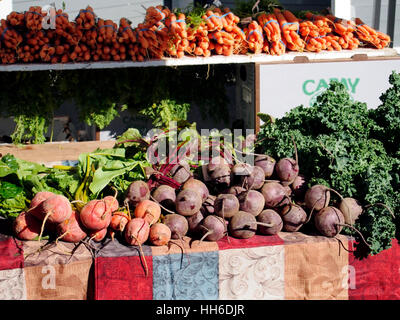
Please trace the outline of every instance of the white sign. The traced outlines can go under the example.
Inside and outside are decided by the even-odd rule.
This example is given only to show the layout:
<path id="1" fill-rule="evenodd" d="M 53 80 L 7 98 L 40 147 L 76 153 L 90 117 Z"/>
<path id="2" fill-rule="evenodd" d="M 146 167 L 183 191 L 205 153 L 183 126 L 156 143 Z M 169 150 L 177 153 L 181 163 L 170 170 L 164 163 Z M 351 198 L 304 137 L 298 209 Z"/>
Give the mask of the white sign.
<path id="1" fill-rule="evenodd" d="M 259 65 L 259 87 L 257 88 L 259 96 L 259 112 L 271 115 L 275 118 L 280 118 L 293 108 L 302 105 L 306 107 L 312 105 L 318 95 L 326 89 L 327 89 L 331 80 L 337 80 L 345 85 L 354 100 L 367 103 L 368 108 L 377 108 L 381 103 L 379 98 L 390 86 L 389 81 L 389 77 L 393 70 L 400 73 L 400 59 L 391 59 L 387 60 L 347 61 L 279 64 L 265 64 Z"/>
<path id="2" fill-rule="evenodd" d="M 0 19 L 6 19 L 7 15 L 12 11 L 13 5 L 12 0 L 1 0 L 0 3 Z"/>

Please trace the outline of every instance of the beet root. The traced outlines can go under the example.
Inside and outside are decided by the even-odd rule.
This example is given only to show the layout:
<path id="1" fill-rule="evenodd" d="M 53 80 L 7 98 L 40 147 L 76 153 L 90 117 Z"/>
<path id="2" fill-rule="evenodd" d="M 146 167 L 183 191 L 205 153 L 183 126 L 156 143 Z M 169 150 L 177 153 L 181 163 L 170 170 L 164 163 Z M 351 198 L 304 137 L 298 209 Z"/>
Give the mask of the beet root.
<path id="1" fill-rule="evenodd" d="M 315 185 L 310 188 L 309 188 L 305 194 L 305 199 L 304 197 L 306 207 L 311 210 L 319 211 L 328 206 L 330 201 L 330 195 L 329 188 L 323 185 Z"/>
<path id="2" fill-rule="evenodd" d="M 182 189 L 182 190 L 189 189 L 196 190 L 194 191 L 198 192 L 203 202 L 206 200 L 210 193 L 206 185 L 200 180 L 192 178 L 190 178 L 183 184 Z"/>
<path id="3" fill-rule="evenodd" d="M 135 207 L 140 201 L 150 199 L 150 190 L 146 182 L 139 180 L 132 182 L 128 188 L 126 196 L 126 200 L 131 207 Z"/>
<path id="4" fill-rule="evenodd" d="M 45 191 L 39 191 L 41 192 L 37 192 L 30 202 L 29 209 L 28 211 L 33 213 L 37 218 L 40 218 L 40 213 L 35 213 L 35 209 L 36 210 L 40 208 L 38 207 L 42 202 L 55 195 L 53 192 Z"/>
<path id="5" fill-rule="evenodd" d="M 303 208 L 300 206 L 292 203 L 288 205 L 287 205 L 283 208 L 281 212 L 281 216 L 283 221 L 283 229 L 288 232 L 295 232 L 299 230 L 307 220 L 307 215 Z"/>
<path id="6" fill-rule="evenodd" d="M 149 237 L 150 241 L 153 245 L 160 246 L 165 245 L 170 241 L 171 237 L 171 231 L 168 226 L 162 223 L 159 222 L 154 224 L 150 227 Z"/>
<path id="7" fill-rule="evenodd" d="M 238 198 L 234 195 L 230 194 L 219 194 L 214 202 L 214 206 L 215 214 L 225 219 L 229 219 L 230 218 L 238 212 L 240 206 Z"/>
<path id="8" fill-rule="evenodd" d="M 169 210 L 175 210 L 176 193 L 174 188 L 170 186 L 166 185 L 160 185 L 154 190 L 152 194 L 153 200 L 157 202 L 161 205 Z"/>
<path id="9" fill-rule="evenodd" d="M 90 239 L 95 241 L 98 242 L 102 241 L 106 236 L 108 231 L 108 229 L 106 228 L 103 229 L 95 231 L 90 231 L 89 234 Z"/>
<path id="10" fill-rule="evenodd" d="M 238 185 L 236 185 L 229 187 L 224 193 L 228 194 L 232 194 L 236 196 L 237 196 L 241 193 L 246 191 L 247 190 L 243 187 Z"/>
<path id="11" fill-rule="evenodd" d="M 186 218 L 188 222 L 188 233 L 190 233 L 192 235 L 197 235 L 200 231 L 200 224 L 201 222 L 204 218 L 204 216 L 201 211 L 199 211 L 193 215 Z"/>
<path id="12" fill-rule="evenodd" d="M 273 175 L 275 166 L 276 164 L 276 160 L 273 158 L 267 155 L 260 155 L 256 156 L 254 163 L 255 166 L 262 168 L 263 172 L 264 172 L 264 176 L 266 179 L 271 177 Z"/>
<path id="13" fill-rule="evenodd" d="M 216 213 L 215 212 L 214 205 L 215 204 L 216 196 L 210 195 L 209 195 L 205 201 L 204 201 L 200 210 L 203 215 L 205 216 Z"/>
<path id="14" fill-rule="evenodd" d="M 265 183 L 261 190 L 262 195 L 263 194 L 265 201 L 265 206 L 268 208 L 276 208 L 281 207 L 289 203 L 289 199 L 288 197 L 286 188 L 281 184 L 277 182 L 269 182 Z"/>
<path id="15" fill-rule="evenodd" d="M 347 197 L 348 198 L 343 198 L 339 204 L 339 209 L 343 214 L 345 223 L 350 225 L 354 225 L 355 222 L 362 213 L 363 212 L 363 208 L 357 200 L 353 198 Z"/>
<path id="16" fill-rule="evenodd" d="M 179 192 L 176 199 L 176 212 L 184 216 L 190 216 L 196 213 L 200 210 L 203 201 L 202 201 L 201 197 L 198 192 L 195 191 L 190 189 L 186 189 Z"/>
<path id="17" fill-rule="evenodd" d="M 280 180 L 283 185 L 290 185 L 295 179 L 299 173 L 299 167 L 295 159 L 289 158 L 284 158 L 279 160 L 276 164 L 275 169 L 278 179 Z"/>
<path id="18" fill-rule="evenodd" d="M 189 227 L 187 219 L 183 216 L 179 214 L 169 214 L 165 216 L 163 223 L 167 225 L 170 228 L 171 232 L 171 238 L 174 239 L 180 239 L 186 235 L 189 229 Z"/>
<path id="19" fill-rule="evenodd" d="M 57 226 L 56 232 L 60 239 L 64 241 L 69 242 L 76 243 L 82 240 L 87 236 L 87 232 L 84 227 L 80 220 L 79 215 L 76 211 L 73 211 L 70 217 L 59 224 Z"/>
<path id="20" fill-rule="evenodd" d="M 224 237 L 226 234 L 227 230 L 226 221 L 222 218 L 218 216 L 214 215 L 210 215 L 205 218 L 204 218 L 200 224 L 200 232 L 202 233 L 202 237 L 200 241 L 206 240 L 209 241 L 217 241 Z"/>
<path id="21" fill-rule="evenodd" d="M 266 224 L 270 224 L 273 226 L 269 227 L 265 225 L 258 225 L 258 231 L 260 234 L 267 235 L 274 235 L 278 233 L 282 230 L 283 226 L 283 222 L 281 217 L 275 210 L 271 209 L 266 209 L 261 212 L 256 218 L 258 222 L 261 222 Z"/>
<path id="22" fill-rule="evenodd" d="M 329 206 L 322 209 L 315 214 L 314 219 L 315 226 L 318 231 L 323 235 L 327 237 L 333 237 L 340 233 L 342 229 L 345 222 L 342 212 L 338 209 L 331 206 Z"/>
<path id="23" fill-rule="evenodd" d="M 185 183 L 188 179 L 192 177 L 192 173 L 191 173 L 189 164 L 184 160 L 180 160 L 179 163 L 175 164 L 170 171 L 170 173 L 173 179 L 180 184 L 181 184 Z"/>
<path id="24" fill-rule="evenodd" d="M 250 189 L 255 190 L 261 189 L 264 184 L 265 180 L 265 176 L 264 172 L 261 167 L 256 166 L 252 166 L 250 172 L 251 170 L 250 175 L 246 176 L 243 176 L 242 181 L 243 185 L 246 189 Z"/>
<path id="25" fill-rule="evenodd" d="M 130 245 L 137 245 L 139 246 L 146 242 L 149 236 L 150 228 L 150 226 L 146 220 L 142 218 L 132 218 L 128 223 L 125 228 L 125 238 L 126 242 Z"/>
<path id="26" fill-rule="evenodd" d="M 240 211 L 233 216 L 228 225 L 230 235 L 236 238 L 243 239 L 247 239 L 252 237 L 255 235 L 257 228 L 257 221 L 254 215 L 251 214 L 244 211 Z"/>
<path id="27" fill-rule="evenodd" d="M 41 221 L 36 218 L 31 213 L 27 212 L 21 212 L 16 218 L 13 223 L 13 228 L 14 234 L 18 239 L 23 240 L 32 240 L 38 236 L 39 236 L 41 228 Z"/>
<path id="28" fill-rule="evenodd" d="M 92 231 L 98 231 L 104 229 L 108 227 L 111 221 L 112 217 L 112 213 L 108 209 L 107 203 L 102 200 L 91 200 L 84 206 L 80 212 L 80 218 L 83 225 L 88 229 Z"/>
<path id="29" fill-rule="evenodd" d="M 239 195 L 238 198 L 240 205 L 240 210 L 243 211 L 250 213 L 254 216 L 256 216 L 261 213 L 264 208 L 265 204 L 265 199 L 262 193 L 258 191 L 254 190 L 249 190 Z"/>

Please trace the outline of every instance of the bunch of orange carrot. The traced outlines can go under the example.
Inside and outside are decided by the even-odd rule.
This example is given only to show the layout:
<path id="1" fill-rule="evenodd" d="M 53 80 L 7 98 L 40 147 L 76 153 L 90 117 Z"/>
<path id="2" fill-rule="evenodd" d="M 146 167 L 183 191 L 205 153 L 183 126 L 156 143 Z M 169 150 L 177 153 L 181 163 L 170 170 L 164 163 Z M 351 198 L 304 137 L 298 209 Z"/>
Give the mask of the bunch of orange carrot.
<path id="1" fill-rule="evenodd" d="M 86 9 L 81 9 L 78 14 L 78 15 L 75 19 L 76 25 L 84 29 L 88 30 L 94 27 L 95 27 L 97 17 L 92 7 L 87 5 Z"/>
<path id="2" fill-rule="evenodd" d="M 26 28 L 29 30 L 33 30 L 38 31 L 42 29 L 42 23 L 44 15 L 40 6 L 31 6 L 28 11 L 24 12 L 25 22 Z"/>
<path id="3" fill-rule="evenodd" d="M 277 8 L 274 8 L 274 14 L 278 21 L 281 28 L 281 33 L 287 48 L 293 51 L 299 51 L 299 52 L 303 51 L 305 47 L 305 41 L 301 38 L 299 33 L 300 21 L 293 13 L 288 10 L 281 10 Z"/>
<path id="4" fill-rule="evenodd" d="M 1 47 L 3 47 L 15 50 L 23 40 L 23 36 L 19 33 L 8 24 L 7 20 L 3 19 L 2 18 L 0 25 L 0 35 Z"/>
<path id="5" fill-rule="evenodd" d="M 280 25 L 274 13 L 268 13 L 262 12 L 257 16 L 257 20 L 263 30 L 265 37 L 264 41 L 263 52 L 268 53 L 272 55 L 280 55 L 284 54 L 286 50 L 286 46 L 282 39 Z"/>
<path id="6" fill-rule="evenodd" d="M 213 10 L 207 10 L 203 18 L 207 32 L 207 36 L 210 44 L 209 47 L 210 53 L 213 54 L 229 56 L 233 54 L 237 54 L 246 53 L 248 49 L 248 45 L 246 41 L 246 34 L 238 25 L 241 19 L 227 8 L 222 9 L 218 8 L 214 8 Z"/>
<path id="7" fill-rule="evenodd" d="M 165 28 L 162 29 L 162 31 L 167 33 L 167 43 L 166 52 L 168 56 L 173 57 L 180 58 L 184 56 L 185 52 L 189 52 L 189 45 L 188 34 L 187 30 L 186 17 L 184 13 L 179 13 L 178 15 L 172 12 L 170 12 L 168 16 L 165 17 Z"/>
<path id="8" fill-rule="evenodd" d="M 27 12 L 12 12 L 0 23 L 0 63 L 12 63 L 21 62 L 26 63 L 39 62 L 58 63 L 96 61 L 121 61 L 125 60 L 142 61 L 167 57 L 180 58 L 186 55 L 206 57 L 213 55 L 229 55 L 252 53 L 264 53 L 272 55 L 281 55 L 288 51 L 300 52 L 305 51 L 315 52 L 347 49 L 352 50 L 365 45 L 380 49 L 387 47 L 391 40 L 389 36 L 373 29 L 357 18 L 354 22 L 327 15 L 306 12 L 299 18 L 288 10 L 275 8 L 270 12 L 261 12 L 250 22 L 241 21 L 229 8 L 210 7 L 202 13 L 193 15 L 189 12 L 172 11 L 166 7 L 161 5 L 147 7 L 143 22 L 134 27 L 128 19 L 121 18 L 118 25 L 111 20 L 98 18 L 90 6 L 80 10 L 75 19 L 70 21 L 67 13 L 62 10 L 56 10 L 56 29 L 42 29 L 42 22 L 47 13 L 39 6 L 31 6 Z"/>
<path id="9" fill-rule="evenodd" d="M 365 24 L 360 18 L 356 18 L 355 20 L 356 26 L 356 33 L 359 39 L 379 49 L 381 49 L 387 47 L 390 43 L 391 39 L 388 35 L 378 31 Z"/>
<path id="10" fill-rule="evenodd" d="M 244 32 L 246 36 L 246 40 L 248 47 L 248 49 L 252 52 L 256 54 L 258 54 L 262 52 L 264 48 L 264 39 L 262 27 L 258 24 L 259 23 L 255 20 L 248 24 L 248 26 L 244 28 Z"/>

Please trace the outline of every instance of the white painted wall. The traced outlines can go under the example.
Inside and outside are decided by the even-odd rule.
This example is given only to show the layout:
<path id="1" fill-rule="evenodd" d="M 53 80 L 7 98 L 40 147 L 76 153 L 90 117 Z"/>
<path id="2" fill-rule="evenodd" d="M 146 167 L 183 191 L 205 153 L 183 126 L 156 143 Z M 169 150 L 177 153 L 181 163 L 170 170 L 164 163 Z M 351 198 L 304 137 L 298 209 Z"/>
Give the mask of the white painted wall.
<path id="1" fill-rule="evenodd" d="M 161 0 L 144 0 L 140 1 L 130 0 L 90 0 L 86 1 L 70 0 L 33 0 L 29 1 L 25 0 L 13 0 L 13 10 L 18 11 L 23 11 L 28 10 L 30 6 L 42 6 L 55 3 L 56 8 L 62 8 L 62 3 L 65 2 L 66 6 L 65 10 L 68 14 L 71 20 L 75 18 L 79 12 L 80 9 L 84 9 L 88 5 L 90 5 L 98 16 L 104 19 L 110 19 L 117 23 L 118 23 L 120 18 L 124 17 L 132 21 L 134 26 L 143 21 L 146 7 L 158 5 L 162 5 L 165 1 Z"/>
<path id="2" fill-rule="evenodd" d="M 0 19 L 5 19 L 10 12 L 12 11 L 12 7 L 13 1 L 11 0 L 1 0 L 0 3 Z"/>

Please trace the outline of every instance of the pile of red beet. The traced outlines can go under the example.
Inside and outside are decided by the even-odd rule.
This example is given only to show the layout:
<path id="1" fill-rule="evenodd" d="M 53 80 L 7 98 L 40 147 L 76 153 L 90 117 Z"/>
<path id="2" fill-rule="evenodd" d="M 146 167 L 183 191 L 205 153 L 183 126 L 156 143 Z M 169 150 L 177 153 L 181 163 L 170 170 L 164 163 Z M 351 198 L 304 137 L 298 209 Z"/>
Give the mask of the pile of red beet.
<path id="1" fill-rule="evenodd" d="M 278 161 L 266 155 L 257 155 L 253 165 L 242 163 L 231 164 L 221 157 L 216 157 L 193 173 L 185 161 L 175 165 L 170 171 L 168 176 L 154 184 L 149 181 L 134 181 L 126 192 L 124 206 L 120 207 L 116 197 L 108 196 L 102 199 L 90 201 L 84 205 L 80 211 L 72 209 L 72 204 L 64 196 L 46 192 L 40 192 L 35 195 L 28 210 L 17 217 L 14 224 L 15 235 L 20 239 L 29 240 L 41 237 L 45 229 L 56 234 L 58 240 L 78 242 L 88 237 L 93 240 L 101 242 L 108 234 L 112 239 L 116 234 L 120 236 L 130 245 L 141 245 L 147 242 L 152 245 L 165 245 L 172 239 L 180 239 L 186 235 L 204 241 L 217 241 L 225 236 L 246 239 L 258 234 L 265 235 L 274 235 L 281 231 L 292 232 L 298 231 L 310 221 L 316 231 L 324 236 L 333 237 L 340 233 L 344 226 L 352 227 L 355 221 L 364 210 L 355 199 L 343 197 L 335 191 L 323 185 L 315 185 L 308 188 L 306 179 L 300 174 L 297 159 L 283 158 Z M 338 200 L 331 204 L 331 195 L 332 191 L 338 196 Z"/>

